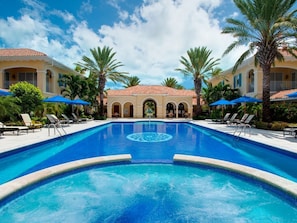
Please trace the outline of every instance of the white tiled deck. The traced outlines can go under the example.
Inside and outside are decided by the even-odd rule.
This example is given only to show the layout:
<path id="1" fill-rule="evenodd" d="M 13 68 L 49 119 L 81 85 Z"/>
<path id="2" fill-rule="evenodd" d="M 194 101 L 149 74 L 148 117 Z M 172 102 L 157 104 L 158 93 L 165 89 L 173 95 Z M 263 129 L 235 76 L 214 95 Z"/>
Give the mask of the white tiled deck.
<path id="1" fill-rule="evenodd" d="M 240 138 L 241 137 L 254 141 L 268 145 L 286 150 L 297 153 L 297 138 L 293 138 L 295 137 L 291 135 L 286 135 L 284 136 L 282 131 L 271 131 L 252 128 L 250 129 L 247 128 L 245 134 L 243 131 L 240 135 Z M 192 122 L 202 126 L 224 132 L 233 135 L 237 127 L 233 125 L 229 126 L 225 124 L 217 124 L 213 122 L 204 120 L 202 121 L 194 121 Z M 236 136 L 239 134 L 237 133 L 234 135 Z"/>

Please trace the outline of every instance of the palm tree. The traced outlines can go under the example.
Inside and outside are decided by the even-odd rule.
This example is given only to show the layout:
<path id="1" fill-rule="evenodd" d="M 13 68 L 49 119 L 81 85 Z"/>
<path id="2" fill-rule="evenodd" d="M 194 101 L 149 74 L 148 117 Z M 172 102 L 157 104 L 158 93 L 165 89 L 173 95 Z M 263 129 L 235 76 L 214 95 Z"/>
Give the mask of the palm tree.
<path id="1" fill-rule="evenodd" d="M 82 97 L 82 90 L 83 92 L 85 88 L 83 86 L 83 77 L 78 75 L 72 74 L 64 74 L 58 82 L 66 87 L 62 88 L 61 93 L 62 95 L 67 97 L 71 99 L 72 100 L 76 98 L 76 96 Z"/>
<path id="2" fill-rule="evenodd" d="M 184 67 L 183 69 L 177 68 L 176 70 L 181 72 L 186 76 L 192 75 L 193 76 L 195 92 L 196 93 L 197 105 L 196 116 L 200 115 L 202 110 L 201 107 L 200 100 L 200 96 L 202 85 L 202 81 L 205 81 L 209 79 L 214 68 L 218 63 L 219 59 L 210 58 L 212 51 L 207 49 L 206 47 L 200 47 L 196 48 L 191 48 L 191 49 L 187 51 L 187 53 L 189 60 L 186 58 L 182 56 L 180 61 L 181 63 Z"/>
<path id="3" fill-rule="evenodd" d="M 124 82 L 126 77 L 127 79 L 126 72 L 120 72 L 116 69 L 124 65 L 120 62 L 119 62 L 114 58 L 116 53 L 110 48 L 105 45 L 102 49 L 99 47 L 90 49 L 93 59 L 86 56 L 82 56 L 82 62 L 75 64 L 79 66 L 84 70 L 88 70 L 98 78 L 98 87 L 100 99 L 99 114 L 102 118 L 104 115 L 104 101 L 103 103 L 104 95 L 104 90 L 107 80 L 109 79 L 116 83 L 117 82 Z"/>
<path id="4" fill-rule="evenodd" d="M 234 0 L 234 2 L 243 15 L 244 20 L 239 20 L 232 18 L 226 20 L 229 25 L 223 29 L 222 33 L 227 34 L 231 34 L 237 39 L 224 51 L 224 56 L 240 45 L 248 45 L 249 48 L 239 57 L 233 68 L 233 72 L 234 74 L 240 64 L 251 55 L 254 55 L 255 59 L 255 66 L 259 65 L 262 69 L 263 73 L 263 106 L 262 121 L 271 121 L 270 108 L 270 73 L 271 67 L 275 62 L 276 60 L 283 61 L 284 57 L 282 51 L 286 52 L 296 57 L 295 53 L 296 47 L 291 44 L 292 40 L 296 40 L 296 15 L 295 17 L 296 10 L 289 12 L 290 10 L 296 2 L 296 0 Z"/>
<path id="5" fill-rule="evenodd" d="M 177 89 L 184 89 L 184 87 L 182 85 L 178 84 L 177 80 L 173 77 L 169 77 L 164 80 L 163 81 L 161 84 L 163 86 L 165 86 Z"/>
<path id="6" fill-rule="evenodd" d="M 136 76 L 129 76 L 124 82 L 124 87 L 126 88 L 139 85 L 140 83 L 140 79 Z"/>

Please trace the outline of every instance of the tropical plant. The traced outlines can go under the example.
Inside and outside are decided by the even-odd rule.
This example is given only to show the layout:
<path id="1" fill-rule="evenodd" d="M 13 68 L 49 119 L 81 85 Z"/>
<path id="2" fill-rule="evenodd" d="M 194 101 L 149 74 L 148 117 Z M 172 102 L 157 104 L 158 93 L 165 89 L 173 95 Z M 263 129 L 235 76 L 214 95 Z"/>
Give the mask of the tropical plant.
<path id="1" fill-rule="evenodd" d="M 217 85 L 213 87 L 211 83 L 209 82 L 206 87 L 203 87 L 202 92 L 202 96 L 205 101 L 208 105 L 223 98 L 227 100 L 232 100 L 239 97 L 240 95 L 238 91 L 238 89 L 232 89 L 230 85 L 228 84 L 225 85 L 221 82 Z"/>
<path id="2" fill-rule="evenodd" d="M 296 10 L 290 12 L 297 0 L 234 0 L 234 2 L 244 18 L 242 20 L 231 18 L 229 18 L 225 21 L 230 24 L 223 29 L 222 33 L 227 34 L 232 34 L 236 39 L 231 45 L 230 44 L 224 53 L 224 56 L 240 45 L 248 45 L 248 49 L 242 54 L 236 62 L 233 68 L 233 73 L 235 73 L 239 65 L 250 56 L 254 55 L 255 66 L 261 66 L 263 73 L 263 87 L 262 91 L 263 97 L 263 108 L 262 117 L 263 121 L 271 121 L 270 106 L 270 70 L 275 61 L 283 61 L 284 57 L 282 53 L 286 52 L 296 57 L 295 51 L 296 49 L 294 39 L 295 41 L 297 35 L 296 30 Z"/>
<path id="3" fill-rule="evenodd" d="M 125 79 L 127 80 L 124 80 L 124 87 L 126 88 L 139 85 L 140 84 L 140 80 L 139 77 L 135 76 L 129 76 Z"/>
<path id="4" fill-rule="evenodd" d="M 212 51 L 207 49 L 206 47 L 200 47 L 196 48 L 192 48 L 187 51 L 188 59 L 183 56 L 181 57 L 180 62 L 184 67 L 185 68 L 178 68 L 175 70 L 182 72 L 185 76 L 189 76 L 191 75 L 193 76 L 195 92 L 196 94 L 197 103 L 196 116 L 197 117 L 201 114 L 202 110 L 200 102 L 200 95 L 202 86 L 202 82 L 205 81 L 206 82 L 211 76 L 211 74 L 213 70 L 218 63 L 219 59 L 210 58 Z"/>
<path id="5" fill-rule="evenodd" d="M 82 97 L 87 93 L 86 82 L 82 76 L 73 74 L 63 74 L 61 78 L 59 79 L 59 83 L 63 85 L 64 86 L 61 91 L 61 94 L 66 97 L 71 98 L 69 99 L 74 100 L 78 95 L 78 97 Z"/>
<path id="6" fill-rule="evenodd" d="M 98 80 L 98 88 L 100 100 L 99 109 L 99 114 L 102 118 L 104 115 L 104 101 L 103 103 L 104 95 L 104 90 L 106 83 L 108 79 L 114 82 L 124 82 L 126 77 L 127 79 L 126 72 L 120 72 L 116 69 L 124 65 L 120 62 L 119 62 L 114 58 L 116 53 L 110 48 L 105 45 L 102 49 L 99 47 L 90 49 L 91 55 L 92 53 L 92 58 L 85 56 L 82 57 L 82 62 L 78 62 L 76 65 L 80 66 L 82 69 L 89 70 L 91 74 L 95 75 Z"/>
<path id="7" fill-rule="evenodd" d="M 8 96 L 4 97 L 0 97 L 0 119 L 2 122 L 7 121 L 15 121 L 20 113 L 21 111 L 21 109 L 19 105 L 18 106 L 19 99 L 16 98 L 11 96 Z"/>
<path id="8" fill-rule="evenodd" d="M 35 108 L 39 106 L 42 102 L 43 97 L 42 94 L 41 90 L 32 84 L 31 84 L 27 82 L 19 82 L 15 84 L 10 86 L 10 90 L 13 94 L 18 100 L 17 104 L 21 107 L 21 112 L 24 113 L 30 113 L 35 111 Z"/>
<path id="9" fill-rule="evenodd" d="M 88 101 L 93 105 L 98 105 L 97 97 L 98 95 L 98 79 L 95 74 L 90 73 L 88 77 L 86 79 L 88 88 L 87 97 L 87 101 Z"/>
<path id="10" fill-rule="evenodd" d="M 177 89 L 184 89 L 184 87 L 182 85 L 178 84 L 177 80 L 173 77 L 169 77 L 164 80 L 163 81 L 161 84 L 163 86 L 165 86 Z"/>

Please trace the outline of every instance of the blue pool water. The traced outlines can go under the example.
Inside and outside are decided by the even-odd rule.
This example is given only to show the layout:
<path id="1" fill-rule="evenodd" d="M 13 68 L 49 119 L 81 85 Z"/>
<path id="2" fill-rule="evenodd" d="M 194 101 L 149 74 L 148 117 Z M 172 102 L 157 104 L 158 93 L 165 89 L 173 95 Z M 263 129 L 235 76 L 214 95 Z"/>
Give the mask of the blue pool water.
<path id="1" fill-rule="evenodd" d="M 96 167 L 62 176 L 38 184 L 23 191 L 0 205 L 0 216 L 1 222 L 32 222 L 156 222 L 287 222 L 297 222 L 297 211 L 294 204 L 265 189 L 260 184 L 236 178 L 229 174 L 212 169 L 190 166 L 172 165 L 174 154 L 181 154 L 194 155 L 219 159 L 254 167 L 271 172 L 297 182 L 296 155 L 242 139 L 238 139 L 219 132 L 187 123 L 176 123 L 154 122 L 145 122 L 112 123 L 54 140 L 0 155 L 0 184 L 20 176 L 51 166 L 79 159 L 108 155 L 127 154 L 132 154 L 132 164 Z"/>
<path id="2" fill-rule="evenodd" d="M 130 164 L 94 168 L 59 178 L 42 185 L 20 196 L 3 206 L 0 210 L 1 223 L 22 222 L 38 223 L 43 222 L 69 222 L 73 223 L 90 222 L 140 223 L 163 222 L 178 223 L 187 222 L 194 223 L 198 222 L 203 223 L 217 222 L 222 223 L 228 223 L 232 222 L 247 223 L 253 222 L 260 223 L 276 222 L 280 223 L 297 222 L 297 212 L 295 208 L 258 186 L 246 182 L 232 176 L 209 169 L 167 164 Z"/>
<path id="3" fill-rule="evenodd" d="M 194 155 L 219 159 L 254 167 L 276 174 L 297 182 L 297 169 L 296 167 L 297 159 L 296 155 L 287 153 L 245 140 L 240 140 L 225 134 L 187 123 L 145 122 L 131 122 L 127 123 L 111 123 L 52 141 L 48 143 L 43 143 L 37 146 L 24 148 L 18 151 L 6 154 L 2 154 L 0 158 L 0 184 L 20 176 L 51 166 L 79 159 L 108 155 L 123 154 L 131 154 L 133 163 L 153 162 L 172 163 L 174 154 L 179 154 Z"/>

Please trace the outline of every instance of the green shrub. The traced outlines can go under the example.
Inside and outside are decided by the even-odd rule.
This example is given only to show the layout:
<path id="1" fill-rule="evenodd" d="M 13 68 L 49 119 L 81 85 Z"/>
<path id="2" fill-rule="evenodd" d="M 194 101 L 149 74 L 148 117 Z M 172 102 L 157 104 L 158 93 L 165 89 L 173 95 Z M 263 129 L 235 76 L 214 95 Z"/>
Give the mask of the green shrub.
<path id="1" fill-rule="evenodd" d="M 287 127 L 288 127 L 288 123 L 284 122 L 277 121 L 271 122 L 265 122 L 257 121 L 256 123 L 255 121 L 256 128 L 268 130 L 280 131 Z"/>

